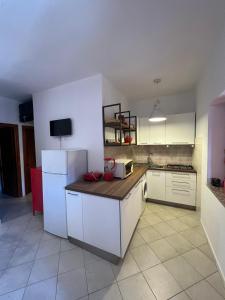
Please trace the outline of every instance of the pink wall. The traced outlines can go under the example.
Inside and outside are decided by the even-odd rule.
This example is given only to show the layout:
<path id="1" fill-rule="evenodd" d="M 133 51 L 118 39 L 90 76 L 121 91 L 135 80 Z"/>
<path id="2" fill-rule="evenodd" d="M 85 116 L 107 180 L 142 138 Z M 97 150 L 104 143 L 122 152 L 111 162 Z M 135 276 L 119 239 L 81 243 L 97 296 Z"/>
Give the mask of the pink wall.
<path id="1" fill-rule="evenodd" d="M 209 110 L 209 120 L 208 124 L 209 128 L 208 133 L 209 131 L 208 144 L 208 178 L 217 177 L 223 180 L 225 177 L 225 166 L 224 162 L 225 154 L 224 149 L 225 151 L 225 95 L 214 100 Z"/>

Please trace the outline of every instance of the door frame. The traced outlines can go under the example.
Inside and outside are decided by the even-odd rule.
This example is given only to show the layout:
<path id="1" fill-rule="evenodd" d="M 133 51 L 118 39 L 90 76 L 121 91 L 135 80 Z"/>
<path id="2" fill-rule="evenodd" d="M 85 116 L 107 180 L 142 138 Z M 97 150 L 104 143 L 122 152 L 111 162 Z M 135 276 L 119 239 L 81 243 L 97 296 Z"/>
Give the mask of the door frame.
<path id="1" fill-rule="evenodd" d="M 26 178 L 25 169 L 25 158 L 26 154 L 25 152 L 26 146 L 25 148 L 26 142 L 26 136 L 25 132 L 27 128 L 28 129 L 33 128 L 34 131 L 34 126 L 32 125 L 22 125 L 22 132 L 23 148 L 23 160 L 24 176 L 24 184 L 25 194 L 27 194 Z"/>
<path id="2" fill-rule="evenodd" d="M 18 177 L 17 184 L 17 197 L 21 197 L 22 195 L 22 188 L 21 171 L 20 154 L 19 138 L 19 134 L 18 125 L 9 123 L 0 123 L 0 128 L 13 128 L 14 133 L 15 151 L 16 161 L 16 165 L 17 179 Z"/>

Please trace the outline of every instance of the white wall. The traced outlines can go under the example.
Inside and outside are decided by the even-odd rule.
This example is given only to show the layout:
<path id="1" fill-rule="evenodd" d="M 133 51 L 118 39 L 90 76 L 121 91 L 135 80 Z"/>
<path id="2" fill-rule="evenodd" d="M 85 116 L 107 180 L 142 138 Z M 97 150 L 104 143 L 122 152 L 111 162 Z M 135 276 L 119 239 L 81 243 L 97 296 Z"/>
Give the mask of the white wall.
<path id="1" fill-rule="evenodd" d="M 128 110 L 129 108 L 128 102 L 125 96 L 106 78 L 104 76 L 102 79 L 102 86 L 103 100 L 103 105 L 108 105 L 117 103 L 121 103 L 121 106 L 122 110 Z"/>
<path id="2" fill-rule="evenodd" d="M 0 96 L 0 123 L 7 123 L 16 124 L 18 125 L 19 137 L 20 158 L 21 170 L 22 191 L 22 195 L 25 195 L 25 188 L 24 169 L 23 150 L 22 130 L 22 125 L 19 121 L 19 110 L 18 106 L 20 102 L 14 99 L 12 99 Z"/>
<path id="3" fill-rule="evenodd" d="M 88 78 L 66 84 L 47 90 L 37 93 L 33 95 L 34 117 L 36 152 L 37 161 L 40 166 L 41 164 L 41 150 L 46 149 L 59 149 L 59 138 L 55 137 L 50 137 L 49 126 L 49 121 L 51 120 L 65 118 L 71 118 L 73 125 L 73 136 L 62 138 L 62 148 L 66 149 L 80 147 L 88 150 L 88 154 L 89 170 L 98 170 L 103 171 L 104 165 L 104 153 L 102 127 L 102 75 L 97 75 Z"/>
<path id="4" fill-rule="evenodd" d="M 166 96 L 161 96 L 159 97 L 160 101 L 160 107 L 163 113 L 168 114 L 184 113 L 189 112 L 195 112 L 196 107 L 195 106 L 196 100 L 195 91 L 190 91 L 188 92 L 174 95 Z M 129 102 L 129 104 L 130 108 L 133 114 L 137 115 L 139 117 L 148 117 L 152 111 L 156 99 L 155 97 L 151 99 L 132 101 Z"/>
<path id="5" fill-rule="evenodd" d="M 197 114 L 197 132 L 196 130 L 197 139 L 202 139 L 202 169 L 201 214 L 201 220 L 207 234 L 221 272 L 225 280 L 225 207 L 219 202 L 206 185 L 207 179 L 208 146 L 208 114 L 210 103 L 225 90 L 225 27 L 223 33 L 217 43 L 208 64 L 205 69 L 197 87 L 197 104 L 196 108 Z"/>

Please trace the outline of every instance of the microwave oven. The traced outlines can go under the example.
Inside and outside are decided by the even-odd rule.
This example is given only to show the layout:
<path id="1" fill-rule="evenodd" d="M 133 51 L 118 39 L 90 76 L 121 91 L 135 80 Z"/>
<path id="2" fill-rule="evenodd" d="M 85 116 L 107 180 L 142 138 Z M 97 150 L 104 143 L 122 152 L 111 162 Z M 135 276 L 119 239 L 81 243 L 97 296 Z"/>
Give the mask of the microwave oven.
<path id="1" fill-rule="evenodd" d="M 133 161 L 129 159 L 116 159 L 115 162 L 115 168 L 114 171 L 113 169 L 114 177 L 122 179 L 124 179 L 133 173 Z"/>

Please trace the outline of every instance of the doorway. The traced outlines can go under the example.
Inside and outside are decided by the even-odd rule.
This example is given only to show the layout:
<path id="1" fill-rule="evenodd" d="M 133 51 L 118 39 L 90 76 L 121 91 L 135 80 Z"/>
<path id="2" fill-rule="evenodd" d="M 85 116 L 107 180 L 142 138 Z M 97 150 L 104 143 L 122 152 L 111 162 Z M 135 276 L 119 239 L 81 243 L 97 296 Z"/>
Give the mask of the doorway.
<path id="1" fill-rule="evenodd" d="M 28 194 L 31 192 L 31 174 L 30 172 L 31 168 L 36 167 L 36 162 L 35 147 L 34 128 L 33 126 L 24 126 L 26 125 L 22 126 L 23 146 L 24 167 L 25 189 L 25 193 Z"/>
<path id="2" fill-rule="evenodd" d="M 18 125 L 10 124 L 6 124 L 0 123 L 0 175 L 1 189 L 1 193 L 14 197 L 18 197 L 22 196 L 21 172 L 20 160 L 19 143 Z"/>

